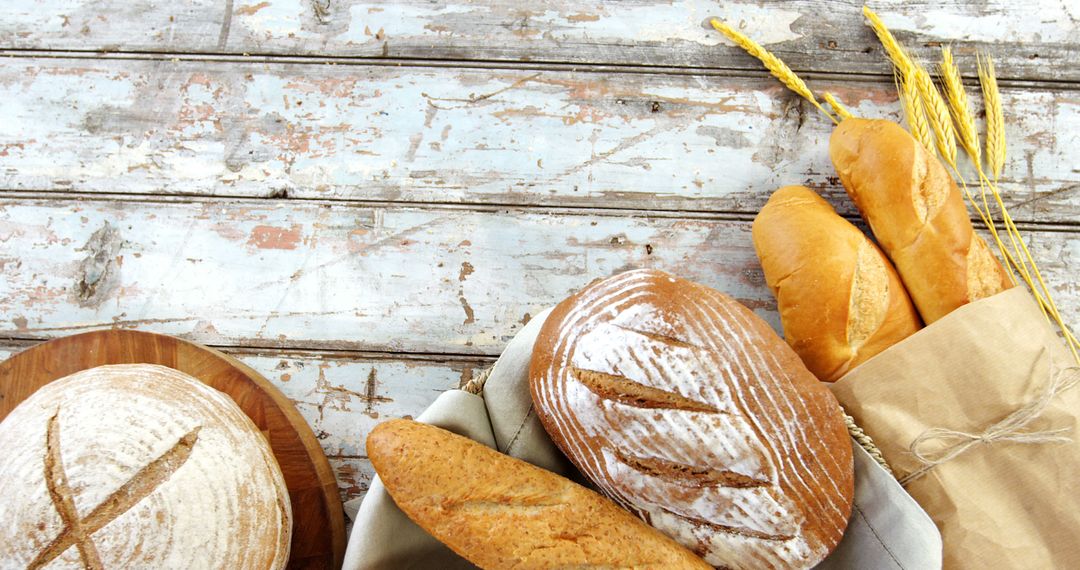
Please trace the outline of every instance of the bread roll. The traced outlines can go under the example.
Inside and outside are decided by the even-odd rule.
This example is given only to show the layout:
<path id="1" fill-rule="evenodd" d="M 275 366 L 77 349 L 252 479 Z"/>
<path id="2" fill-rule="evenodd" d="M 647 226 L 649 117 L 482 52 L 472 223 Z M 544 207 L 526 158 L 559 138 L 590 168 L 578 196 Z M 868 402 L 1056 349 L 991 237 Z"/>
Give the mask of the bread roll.
<path id="1" fill-rule="evenodd" d="M 878 242 L 892 261 L 925 323 L 932 323 L 961 305 L 995 294 L 1011 287 L 1010 278 L 982 238 L 975 234 L 961 193 L 943 165 L 933 157 L 904 129 L 891 121 L 850 118 L 843 121 L 834 131 L 830 140 L 830 156 L 845 188 L 870 226 Z"/>
<path id="2" fill-rule="evenodd" d="M 222 568 L 259 570 L 284 567 L 288 559 L 291 531 L 290 503 L 283 477 L 266 441 L 256 427 L 232 400 L 196 379 L 169 368 L 152 365 L 118 365 L 85 370 L 47 384 L 14 409 L 0 425 L 0 566 L 16 568 Z"/>
<path id="3" fill-rule="evenodd" d="M 430 425 L 407 420 L 393 420 L 377 425 L 368 436 L 366 450 L 377 473 L 398 507 L 412 520 L 464 558 L 485 569 L 616 568 L 687 569 L 709 567 L 691 553 L 599 495 L 553 473 L 498 452 L 479 443 Z"/>
<path id="4" fill-rule="evenodd" d="M 636 270 L 598 281 L 557 305 L 540 330 L 530 369 L 530 386 L 537 414 L 557 445 L 592 482 L 614 499 L 715 566 L 730 568 L 811 568 L 839 543 L 850 514 L 853 494 L 853 462 L 851 445 L 837 401 L 765 322 L 734 300 L 710 288 L 651 270 Z"/>
<path id="5" fill-rule="evenodd" d="M 809 369 L 822 381 L 835 381 L 852 368 L 917 331 L 921 326 L 919 317 L 891 263 L 859 229 L 837 214 L 829 204 L 809 188 L 789 185 L 776 191 L 755 219 L 752 228 L 753 242 L 764 272 L 765 280 L 776 297 L 785 338 Z"/>

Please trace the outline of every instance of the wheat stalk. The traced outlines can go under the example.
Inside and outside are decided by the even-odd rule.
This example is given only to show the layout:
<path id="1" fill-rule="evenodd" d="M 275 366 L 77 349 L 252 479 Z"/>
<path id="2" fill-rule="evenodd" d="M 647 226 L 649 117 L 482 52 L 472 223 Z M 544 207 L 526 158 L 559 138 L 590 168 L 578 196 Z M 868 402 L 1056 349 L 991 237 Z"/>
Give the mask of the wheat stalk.
<path id="1" fill-rule="evenodd" d="M 854 116 L 830 93 L 825 91 L 823 98 L 842 120 L 850 118 Z"/>
<path id="2" fill-rule="evenodd" d="M 806 84 L 789 67 L 759 44 L 737 30 L 713 17 L 710 22 L 713 28 L 725 35 L 728 39 L 735 43 L 749 54 L 759 60 L 771 73 L 775 77 L 791 90 L 811 103 L 820 111 L 831 119 L 834 123 L 838 123 L 837 119 L 820 104 Z"/>
<path id="3" fill-rule="evenodd" d="M 870 7 L 863 5 L 863 14 L 869 21 L 872 28 L 893 64 L 902 75 L 909 72 L 914 66 L 913 62 L 902 47 L 875 12 L 871 11 Z"/>
<path id="4" fill-rule="evenodd" d="M 986 114 L 986 153 L 987 163 L 996 182 L 999 178 L 1004 166 L 1006 151 L 1006 145 L 1004 133 L 1004 123 L 1003 112 L 993 62 L 990 56 L 980 57 L 978 61 L 978 72 L 983 95 Z"/>
<path id="5" fill-rule="evenodd" d="M 911 70 L 903 74 L 898 73 L 898 82 L 897 86 L 900 100 L 909 129 L 914 136 L 922 145 L 926 151 L 932 155 L 934 154 L 934 142 L 927 120 L 921 98 L 919 97 L 915 79 Z"/>
<path id="6" fill-rule="evenodd" d="M 976 124 L 974 116 L 971 112 L 966 92 L 964 88 L 959 70 L 954 61 L 950 47 L 946 46 L 942 48 L 941 77 L 949 107 L 956 129 L 958 139 L 971 160 L 977 165 L 981 165 L 981 152 Z"/>

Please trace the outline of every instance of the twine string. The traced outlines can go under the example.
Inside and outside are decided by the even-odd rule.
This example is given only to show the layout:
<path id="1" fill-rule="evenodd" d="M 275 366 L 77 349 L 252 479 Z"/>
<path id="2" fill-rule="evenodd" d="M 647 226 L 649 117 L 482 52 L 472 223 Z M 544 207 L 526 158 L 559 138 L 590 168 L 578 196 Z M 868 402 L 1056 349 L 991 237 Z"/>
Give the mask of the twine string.
<path id="1" fill-rule="evenodd" d="M 1080 367 L 1073 366 L 1052 372 L 1050 380 L 1033 399 L 978 434 L 944 428 L 929 428 L 911 442 L 908 450 L 921 464 L 920 468 L 901 478 L 899 482 L 904 485 L 921 477 L 938 466 L 954 459 L 980 445 L 998 442 L 1010 442 L 1022 444 L 1047 444 L 1072 442 L 1072 438 L 1066 435 L 1072 428 L 1024 431 L 1025 427 L 1042 414 L 1057 395 L 1075 386 L 1080 380 Z"/>

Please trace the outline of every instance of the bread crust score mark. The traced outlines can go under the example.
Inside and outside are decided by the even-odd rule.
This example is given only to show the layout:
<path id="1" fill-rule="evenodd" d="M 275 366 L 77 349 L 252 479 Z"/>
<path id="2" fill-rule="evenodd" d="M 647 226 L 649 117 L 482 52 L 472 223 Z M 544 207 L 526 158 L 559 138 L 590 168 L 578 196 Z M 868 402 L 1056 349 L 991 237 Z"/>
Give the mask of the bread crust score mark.
<path id="1" fill-rule="evenodd" d="M 44 461 L 45 479 L 50 496 L 64 524 L 63 531 L 27 566 L 28 570 L 35 570 L 47 565 L 73 545 L 78 549 L 84 566 L 89 569 L 95 570 L 103 568 L 91 535 L 122 515 L 149 495 L 164 482 L 188 460 L 198 439 L 199 425 L 185 434 L 168 450 L 144 467 L 97 506 L 87 517 L 80 519 L 74 505 L 73 493 L 68 483 L 62 462 L 60 442 L 59 409 L 49 418 L 47 426 L 47 447 Z"/>
<path id="2" fill-rule="evenodd" d="M 859 357 L 859 352 L 863 344 L 880 330 L 888 314 L 890 298 L 888 275 L 884 260 L 870 242 L 864 241 L 858 247 L 855 267 L 853 271 L 849 296 L 849 315 L 846 329 L 851 356 L 844 366 L 850 366 L 852 361 Z"/>
<path id="3" fill-rule="evenodd" d="M 57 420 L 58 410 L 48 419 L 46 454 L 44 459 L 45 479 L 49 495 L 63 522 L 65 529 L 61 536 L 70 531 L 71 539 L 75 544 L 85 567 L 92 570 L 99 570 L 103 567 L 98 553 L 89 533 L 85 531 L 77 514 L 72 493 L 62 464 L 59 427 Z M 38 561 L 53 549 L 51 545 L 35 561 L 30 564 L 30 568 L 36 568 L 45 564 L 50 560 Z M 59 550 L 54 554 L 58 555 L 64 550 Z"/>
<path id="4" fill-rule="evenodd" d="M 676 393 L 644 385 L 623 376 L 571 367 L 571 373 L 585 387 L 602 399 L 613 400 L 634 407 L 656 409 L 674 409 L 713 413 L 719 413 L 718 409 L 708 404 L 696 401 Z"/>
<path id="5" fill-rule="evenodd" d="M 699 467 L 652 457 L 643 457 L 627 454 L 618 449 L 614 449 L 613 453 L 618 460 L 639 472 L 644 474 L 667 479 L 689 487 L 699 487 L 718 486 L 734 488 L 770 487 L 772 482 L 755 478 L 733 471 Z"/>
<path id="6" fill-rule="evenodd" d="M 672 516 L 679 517 L 710 529 L 716 532 L 774 542 L 784 542 L 798 538 L 792 534 L 771 534 L 739 526 L 721 524 L 706 520 L 699 517 L 689 516 L 680 514 L 665 508 L 658 509 Z"/>

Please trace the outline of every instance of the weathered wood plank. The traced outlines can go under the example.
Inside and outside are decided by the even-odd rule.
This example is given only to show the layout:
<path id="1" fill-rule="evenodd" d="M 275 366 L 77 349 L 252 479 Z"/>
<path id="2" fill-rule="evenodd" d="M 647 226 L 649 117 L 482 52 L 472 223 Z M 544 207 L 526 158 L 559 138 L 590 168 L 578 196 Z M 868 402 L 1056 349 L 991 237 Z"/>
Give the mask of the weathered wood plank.
<path id="1" fill-rule="evenodd" d="M 746 223 L 499 211 L 366 207 L 297 202 L 286 204 L 227 201 L 177 203 L 0 199 L 0 240 L 4 244 L 0 282 L 0 336 L 43 338 L 104 326 L 135 326 L 184 336 L 213 345 L 260 345 L 424 352 L 495 354 L 529 317 L 596 277 L 639 264 L 685 268 L 688 274 L 723 288 L 764 312 L 772 301 L 760 286 Z"/>
<path id="2" fill-rule="evenodd" d="M 293 55 L 562 62 L 756 69 L 757 64 L 703 25 L 713 15 L 735 23 L 798 70 L 890 74 L 890 70 L 860 12 L 861 2 L 815 0 L 723 3 L 701 0 L 610 0 L 585 4 L 564 0 L 546 0 L 524 4 L 513 0 L 458 1 L 439 3 L 417 0 L 371 1 L 335 0 L 249 0 L 164 3 L 147 0 L 110 0 L 88 3 L 48 0 L 31 3 L 11 1 L 0 4 L 0 47 L 27 49 L 284 54 Z M 890 0 L 872 3 L 903 43 L 918 55 L 937 61 L 939 44 L 957 43 L 959 51 L 981 50 L 992 54 L 1003 77 L 1080 81 L 1078 13 L 1072 0 L 1021 2 L 956 0 L 948 2 Z"/>
<path id="3" fill-rule="evenodd" d="M 755 213 L 775 188 L 792 183 L 809 183 L 833 198 L 843 195 L 826 152 L 831 125 L 770 79 L 571 72 L 203 62 L 11 59 L 0 65 L 0 188 L 23 190 L 294 197 L 324 199 L 585 206 Z M 1074 150 L 1080 147 L 1080 95 L 1070 90 L 1003 89 L 1010 154 L 1002 184 L 1016 219 L 1074 223 L 1080 202 L 1080 170 L 1075 169 Z M 862 117 L 897 117 L 893 84 L 820 80 L 814 85 L 834 91 Z M 836 200 L 851 214 L 847 200 Z"/>
<path id="4" fill-rule="evenodd" d="M 386 418 L 417 416 L 443 391 L 457 387 L 461 380 L 490 364 L 490 360 L 432 360 L 396 355 L 375 356 L 344 353 L 323 353 L 285 350 L 272 352 L 225 348 L 225 351 L 261 373 L 288 396 L 311 426 L 335 470 L 343 501 L 363 495 L 374 473 L 365 453 L 364 442 L 370 429 Z M 26 347 L 26 343 L 12 344 L 0 344 L 0 359 L 5 359 Z"/>
<path id="5" fill-rule="evenodd" d="M 348 355 L 309 355 L 287 351 L 279 355 L 264 353 L 251 354 L 241 352 L 236 356 L 263 374 L 292 399 L 319 439 L 334 468 L 343 501 L 362 496 L 367 489 L 374 472 L 367 458 L 364 444 L 368 433 L 376 424 L 390 418 L 417 416 L 444 391 L 457 387 L 461 381 L 488 364 L 484 361 L 459 361 L 443 362 L 390 357 L 376 360 Z"/>
<path id="6" fill-rule="evenodd" d="M 437 208 L 371 207 L 303 202 L 281 205 L 259 201 L 211 201 L 185 202 L 0 199 L 0 337 L 45 338 L 101 327 L 136 327 L 177 335 L 212 345 L 292 347 L 495 355 L 530 316 L 555 303 L 593 279 L 634 267 L 660 267 L 728 292 L 778 327 L 774 300 L 763 283 L 746 220 L 629 216 L 624 212 Z M 1080 287 L 1074 279 L 1080 260 L 1080 240 L 1075 232 L 1031 232 L 1030 243 L 1069 323 L 1080 323 Z"/>

